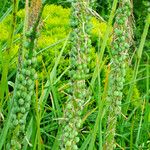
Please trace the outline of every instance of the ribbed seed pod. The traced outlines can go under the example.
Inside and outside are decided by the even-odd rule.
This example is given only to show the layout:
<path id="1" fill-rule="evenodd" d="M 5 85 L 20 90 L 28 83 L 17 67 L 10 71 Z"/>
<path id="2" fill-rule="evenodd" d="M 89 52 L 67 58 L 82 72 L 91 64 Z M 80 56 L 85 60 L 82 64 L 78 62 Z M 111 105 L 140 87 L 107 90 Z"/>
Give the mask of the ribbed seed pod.
<path id="1" fill-rule="evenodd" d="M 90 18 L 91 18 L 86 12 L 86 8 L 89 7 L 89 2 L 85 0 L 74 0 L 74 2 L 72 2 L 71 21 L 72 32 L 70 36 L 71 49 L 70 54 L 70 63 L 71 69 L 69 74 L 71 83 L 70 88 L 70 95 L 67 102 L 65 110 L 65 116 L 66 120 L 64 126 L 63 124 L 63 129 L 62 142 L 61 149 L 70 150 L 77 150 L 78 148 L 77 144 L 79 141 L 78 133 L 82 123 L 81 118 L 82 111 L 88 94 L 87 95 L 87 90 L 86 86 L 85 81 L 89 72 L 88 65 L 87 65 L 90 60 L 89 54 L 91 47 L 91 42 L 89 34 L 90 34 L 91 29 Z"/>
<path id="2" fill-rule="evenodd" d="M 109 84 L 107 100 L 109 108 L 108 111 L 108 120 L 107 124 L 108 124 L 106 132 L 105 146 L 107 150 L 113 150 L 115 146 L 114 141 L 116 126 L 117 118 L 121 113 L 121 102 L 123 93 L 122 92 L 123 86 L 125 79 L 126 70 L 125 69 L 126 64 L 126 60 L 128 53 L 129 45 L 127 42 L 128 40 L 126 35 L 128 32 L 128 18 L 130 15 L 130 1 L 128 0 L 120 0 L 119 6 L 116 13 L 117 13 L 116 16 L 114 34 L 114 38 L 112 44 L 112 51 L 111 49 L 112 55 L 111 63 L 110 70 L 111 68 L 109 79 Z"/>
<path id="3" fill-rule="evenodd" d="M 13 150 L 17 150 L 22 149 L 23 140 L 25 135 L 25 131 L 26 117 L 30 108 L 31 102 L 34 98 L 34 88 L 35 78 L 36 70 L 35 72 L 36 58 L 36 54 L 35 50 L 32 50 L 30 46 L 30 42 L 28 38 L 28 36 L 23 46 L 25 53 L 25 57 L 18 72 L 15 85 L 16 89 L 14 95 L 14 104 L 12 109 L 13 109 L 11 116 L 12 126 L 11 131 L 13 131 L 12 133 L 10 145 L 10 149 Z M 32 34 L 32 32 L 29 33 Z"/>

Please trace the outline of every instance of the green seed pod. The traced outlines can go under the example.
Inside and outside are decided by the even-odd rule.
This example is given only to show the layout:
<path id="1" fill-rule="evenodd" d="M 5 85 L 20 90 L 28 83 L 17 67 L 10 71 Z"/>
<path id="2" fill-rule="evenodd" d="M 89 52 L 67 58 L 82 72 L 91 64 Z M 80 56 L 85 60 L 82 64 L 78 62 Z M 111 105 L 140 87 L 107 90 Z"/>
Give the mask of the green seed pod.
<path id="1" fill-rule="evenodd" d="M 32 84 L 28 89 L 29 91 L 34 90 L 34 84 Z"/>
<path id="2" fill-rule="evenodd" d="M 68 132 L 72 131 L 72 128 L 68 126 L 67 131 L 70 131 Z"/>
<path id="3" fill-rule="evenodd" d="M 27 38 L 31 37 L 31 33 L 32 32 L 28 31 L 25 33 L 25 35 Z"/>
<path id="4" fill-rule="evenodd" d="M 22 98 L 26 98 L 27 96 L 27 94 L 24 90 L 21 95 Z"/>
<path id="5" fill-rule="evenodd" d="M 30 78 L 28 81 L 27 79 L 27 85 L 30 86 L 34 83 L 33 82 Z"/>
<path id="6" fill-rule="evenodd" d="M 30 59 L 27 60 L 27 64 L 29 67 L 32 63 L 32 60 Z"/>
<path id="7" fill-rule="evenodd" d="M 85 69 L 85 73 L 88 74 L 89 73 L 89 69 L 87 69 L 89 68 Z M 85 76 L 86 78 L 86 75 Z"/>
<path id="8" fill-rule="evenodd" d="M 126 55 L 122 55 L 122 60 L 125 60 L 127 58 Z"/>
<path id="9" fill-rule="evenodd" d="M 12 113 L 16 114 L 18 111 L 19 110 L 18 107 L 14 107 L 12 110 Z"/>
<path id="10" fill-rule="evenodd" d="M 34 79 L 37 80 L 38 78 L 38 74 L 36 72 L 34 75 Z"/>
<path id="11" fill-rule="evenodd" d="M 18 81 L 20 81 L 20 82 L 24 80 L 24 76 L 22 74 L 18 74 L 17 78 L 18 76 Z"/>
<path id="12" fill-rule="evenodd" d="M 68 135 L 70 134 L 66 132 L 64 135 L 66 137 L 70 136 Z"/>
<path id="13" fill-rule="evenodd" d="M 22 124 L 20 126 L 20 131 L 24 133 L 25 131 L 25 126 L 26 125 Z"/>
<path id="14" fill-rule="evenodd" d="M 85 51 L 85 50 L 84 46 L 81 46 L 80 50 L 83 54 Z"/>
<path id="15" fill-rule="evenodd" d="M 79 128 L 81 127 L 81 122 L 79 120 L 76 124 L 76 127 Z"/>
<path id="16" fill-rule="evenodd" d="M 17 142 L 16 144 L 16 148 L 19 150 L 21 150 L 21 144 Z"/>
<path id="17" fill-rule="evenodd" d="M 26 69 L 23 68 L 22 70 L 22 74 L 25 75 L 26 73 Z"/>
<path id="18" fill-rule="evenodd" d="M 25 57 L 25 61 L 24 62 L 28 59 L 29 59 L 29 53 L 27 51 L 24 56 Z"/>
<path id="19" fill-rule="evenodd" d="M 124 42 L 125 41 L 125 37 L 123 36 L 120 38 L 120 42 Z"/>
<path id="20" fill-rule="evenodd" d="M 20 97 L 21 95 L 21 91 L 17 91 L 16 94 L 16 98 Z"/>
<path id="21" fill-rule="evenodd" d="M 23 86 L 26 86 L 27 83 L 26 80 L 23 80 L 22 83 Z"/>
<path id="22" fill-rule="evenodd" d="M 72 78 L 75 80 L 78 79 L 78 75 L 76 74 L 74 74 Z"/>
<path id="23" fill-rule="evenodd" d="M 27 72 L 25 74 L 28 76 L 30 76 L 31 73 L 29 69 L 25 71 Z"/>
<path id="24" fill-rule="evenodd" d="M 91 59 L 89 56 L 87 59 L 88 64 L 89 62 L 90 64 Z"/>
<path id="25" fill-rule="evenodd" d="M 34 57 L 32 59 L 32 64 L 36 65 L 37 63 L 37 59 L 38 58 Z"/>
<path id="26" fill-rule="evenodd" d="M 68 109 L 72 109 L 72 104 L 70 103 L 68 103 L 66 107 Z"/>
<path id="27" fill-rule="evenodd" d="M 78 99 L 82 99 L 84 97 L 82 93 L 77 93 L 76 98 Z"/>
<path id="28" fill-rule="evenodd" d="M 31 97 L 28 93 L 25 99 L 28 103 L 31 99 Z"/>
<path id="29" fill-rule="evenodd" d="M 78 149 L 77 145 L 73 145 L 73 150 L 78 150 Z"/>
<path id="30" fill-rule="evenodd" d="M 78 134 L 78 132 L 77 131 L 73 131 L 74 136 L 77 136 Z"/>
<path id="31" fill-rule="evenodd" d="M 13 121 L 13 125 L 16 126 L 18 125 L 18 120 L 17 119 Z"/>
<path id="32" fill-rule="evenodd" d="M 25 120 L 21 119 L 19 120 L 19 124 L 23 125 L 24 123 L 25 125 Z"/>
<path id="33" fill-rule="evenodd" d="M 66 143 L 66 147 L 67 147 L 71 146 L 72 142 L 71 141 L 67 141 Z"/>
<path id="34" fill-rule="evenodd" d="M 125 48 L 129 49 L 127 48 L 129 48 L 129 44 L 127 43 L 124 44 Z"/>
<path id="35" fill-rule="evenodd" d="M 30 108 L 30 103 L 26 103 L 25 106 L 26 110 L 29 110 Z"/>
<path id="36" fill-rule="evenodd" d="M 75 141 L 77 144 L 80 140 L 80 138 L 79 137 L 75 137 Z"/>
<path id="37" fill-rule="evenodd" d="M 123 25 L 124 24 L 124 20 L 122 19 L 120 19 L 116 21 L 119 25 Z"/>
<path id="38" fill-rule="evenodd" d="M 31 99 L 34 94 L 34 92 L 32 91 L 30 91 L 29 94 L 30 98 L 31 96 Z"/>
<path id="39" fill-rule="evenodd" d="M 34 49 L 33 53 L 33 57 L 36 57 L 37 55 L 37 53 Z"/>
<path id="40" fill-rule="evenodd" d="M 82 72 L 81 77 L 80 79 L 83 80 L 87 78 L 86 74 L 83 74 Z"/>
<path id="41" fill-rule="evenodd" d="M 73 118 L 74 117 L 72 113 L 71 113 L 67 115 L 69 119 Z"/>
<path id="42" fill-rule="evenodd" d="M 78 65 L 78 70 L 82 70 L 83 69 L 81 64 Z"/>
<path id="43" fill-rule="evenodd" d="M 82 115 L 82 111 L 78 111 L 77 113 L 79 116 Z"/>
<path id="44" fill-rule="evenodd" d="M 34 76 L 36 72 L 34 68 L 32 68 L 31 71 L 31 75 Z"/>
<path id="45" fill-rule="evenodd" d="M 16 145 L 16 141 L 12 139 L 11 141 L 11 145 L 14 146 Z"/>
<path id="46" fill-rule="evenodd" d="M 23 107 L 22 108 L 21 106 L 20 111 L 23 115 L 26 111 L 27 110 Z"/>
<path id="47" fill-rule="evenodd" d="M 18 103 L 20 104 L 18 105 L 23 105 L 24 104 L 24 100 L 22 99 L 23 98 L 19 99 Z"/>
<path id="48" fill-rule="evenodd" d="M 16 120 L 17 116 L 16 118 L 16 114 L 12 114 L 12 119 L 15 120 Z"/>
<path id="49" fill-rule="evenodd" d="M 30 48 L 30 43 L 28 42 L 24 42 L 23 45 L 26 49 Z"/>
<path id="50" fill-rule="evenodd" d="M 72 21 L 70 25 L 72 25 L 70 26 L 74 28 L 77 27 L 78 23 L 77 21 L 76 21 Z"/>
<path id="51" fill-rule="evenodd" d="M 70 139 L 74 139 L 74 134 L 70 133 L 69 138 Z"/>

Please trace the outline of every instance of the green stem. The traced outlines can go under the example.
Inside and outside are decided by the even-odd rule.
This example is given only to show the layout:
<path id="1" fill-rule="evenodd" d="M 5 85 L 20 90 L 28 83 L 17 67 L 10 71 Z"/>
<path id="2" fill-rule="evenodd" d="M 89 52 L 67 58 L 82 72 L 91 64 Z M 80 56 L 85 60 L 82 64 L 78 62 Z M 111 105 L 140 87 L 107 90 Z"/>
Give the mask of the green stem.
<path id="1" fill-rule="evenodd" d="M 18 2 L 20 1 L 16 0 L 13 0 L 13 4 L 12 17 L 11 26 L 10 33 L 8 39 L 7 47 L 2 58 L 2 75 L 0 89 L 0 110 L 1 112 L 3 108 L 2 108 L 4 100 L 4 96 L 7 91 L 8 89 L 7 78 L 9 67 L 9 61 L 12 47 L 13 43 L 14 31 L 15 31 L 16 23 L 16 17 L 18 16 L 16 16 L 18 8 Z"/>
<path id="2" fill-rule="evenodd" d="M 118 0 L 114 0 L 113 3 L 112 8 L 108 22 L 104 37 L 103 42 L 101 48 L 101 50 L 98 56 L 98 62 L 101 64 L 97 64 L 92 77 L 91 84 L 92 85 L 94 85 L 96 79 L 99 74 L 100 74 L 101 70 L 102 69 L 97 69 L 102 65 L 102 61 L 104 53 L 107 43 L 108 40 L 111 32 L 112 27 L 112 23 L 115 13 L 115 11 L 117 6 Z"/>
<path id="3" fill-rule="evenodd" d="M 133 89 L 135 88 L 133 88 L 135 84 L 138 72 L 138 71 L 140 64 L 141 59 L 143 51 L 144 43 L 145 45 L 146 36 L 147 36 L 150 23 L 149 18 L 150 18 L 150 14 L 148 14 L 144 28 L 144 29 L 141 39 L 139 47 L 137 51 L 137 59 L 135 64 L 134 71 L 132 78 L 132 82 L 133 81 L 130 86 L 128 95 L 127 96 L 126 102 L 127 104 L 128 105 L 124 106 L 123 111 L 124 114 L 126 114 L 129 107 L 129 104 L 133 93 Z"/>

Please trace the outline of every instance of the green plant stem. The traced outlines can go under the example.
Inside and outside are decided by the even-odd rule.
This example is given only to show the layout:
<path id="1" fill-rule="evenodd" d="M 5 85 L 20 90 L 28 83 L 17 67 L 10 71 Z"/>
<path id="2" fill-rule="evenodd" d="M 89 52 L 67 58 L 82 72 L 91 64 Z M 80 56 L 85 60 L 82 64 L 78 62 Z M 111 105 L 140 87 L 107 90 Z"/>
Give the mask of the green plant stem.
<path id="1" fill-rule="evenodd" d="M 140 141 L 140 136 L 142 125 L 143 116 L 145 107 L 145 100 L 144 98 L 143 103 L 141 110 L 142 108 L 141 113 L 141 115 L 139 125 L 137 134 L 135 143 L 136 147 L 138 147 L 139 139 Z"/>
<path id="2" fill-rule="evenodd" d="M 12 47 L 13 43 L 13 39 L 16 25 L 16 16 L 17 18 L 16 14 L 17 16 L 18 4 L 19 0 L 13 0 L 13 4 L 12 17 L 11 26 L 10 33 L 8 39 L 7 48 L 6 46 L 6 51 L 4 51 L 4 54 L 2 58 L 2 75 L 0 87 L 0 112 L 2 111 L 2 107 L 4 99 L 4 98 L 5 92 L 7 96 L 7 93 L 6 93 L 8 90 L 7 78 L 9 67 L 9 61 Z"/>
<path id="3" fill-rule="evenodd" d="M 141 59 L 143 51 L 143 48 L 145 43 L 146 37 L 148 33 L 149 25 L 150 25 L 149 18 L 150 14 L 148 14 L 144 28 L 143 33 L 141 37 L 141 39 L 139 47 L 137 51 L 137 58 L 134 69 L 134 72 L 132 77 L 132 81 L 133 81 L 130 86 L 128 96 L 127 94 L 126 104 L 127 102 L 126 106 L 123 107 L 123 112 L 126 116 L 127 113 L 127 109 L 128 111 L 130 101 L 132 97 L 133 91 L 134 88 L 133 88 L 137 77 L 138 71 L 140 64 Z"/>
<path id="4" fill-rule="evenodd" d="M 108 40 L 111 32 L 112 27 L 112 23 L 115 13 L 116 8 L 117 6 L 118 0 L 114 0 L 112 5 L 112 9 L 110 14 L 107 26 L 104 37 L 103 42 L 101 46 L 100 53 L 98 55 L 98 60 L 99 64 L 96 64 L 96 66 L 92 77 L 91 84 L 92 85 L 94 85 L 95 81 L 97 77 L 100 73 L 101 71 L 102 61 L 104 53 L 107 43 Z M 100 68 L 100 69 L 97 68 L 101 67 Z"/>

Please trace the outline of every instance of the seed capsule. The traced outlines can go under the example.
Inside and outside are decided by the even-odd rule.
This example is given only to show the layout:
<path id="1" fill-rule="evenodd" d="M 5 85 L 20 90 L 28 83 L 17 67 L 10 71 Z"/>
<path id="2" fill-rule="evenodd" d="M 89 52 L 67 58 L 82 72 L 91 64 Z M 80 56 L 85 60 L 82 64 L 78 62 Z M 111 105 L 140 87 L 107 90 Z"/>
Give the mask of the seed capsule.
<path id="1" fill-rule="evenodd" d="M 20 110 L 20 112 L 24 114 L 26 111 L 24 107 L 21 107 Z"/>
<path id="2" fill-rule="evenodd" d="M 73 150 L 78 150 L 78 149 L 77 145 L 73 145 Z"/>
<path id="3" fill-rule="evenodd" d="M 27 82 L 27 85 L 30 86 L 34 83 L 33 82 L 30 78 Z"/>
<path id="4" fill-rule="evenodd" d="M 22 118 L 20 121 L 19 119 L 19 124 L 23 125 L 24 123 L 25 125 L 25 122 Z"/>
<path id="5" fill-rule="evenodd" d="M 18 79 L 20 82 L 24 80 L 24 76 L 21 74 L 19 74 L 18 77 Z"/>
<path id="6" fill-rule="evenodd" d="M 77 144 L 80 140 L 79 137 L 75 137 L 75 141 Z"/>
<path id="7" fill-rule="evenodd" d="M 66 144 L 67 148 L 69 146 L 71 146 L 71 141 L 67 141 Z"/>
<path id="8" fill-rule="evenodd" d="M 21 92 L 19 91 L 17 91 L 16 94 L 16 98 L 20 97 L 21 96 Z"/>
<path id="9" fill-rule="evenodd" d="M 30 76 L 31 73 L 30 70 L 26 70 L 26 73 L 24 73 L 28 76 Z"/>
<path id="10" fill-rule="evenodd" d="M 25 106 L 26 110 L 29 110 L 30 108 L 30 103 L 26 103 Z"/>
<path id="11" fill-rule="evenodd" d="M 19 104 L 22 105 L 24 104 L 24 100 L 22 99 L 23 98 L 19 99 Z"/>
<path id="12" fill-rule="evenodd" d="M 32 64 L 35 64 L 33 65 L 37 64 L 37 59 L 38 58 L 34 57 L 32 59 Z"/>
<path id="13" fill-rule="evenodd" d="M 30 66 L 32 62 L 31 59 L 28 59 L 27 61 L 27 65 Z"/>
<path id="14" fill-rule="evenodd" d="M 24 42 L 24 44 L 23 44 L 26 49 L 30 48 L 30 43 L 28 42 Z"/>
<path id="15" fill-rule="evenodd" d="M 11 145 L 14 146 L 16 145 L 16 141 L 15 140 L 11 140 Z"/>
<path id="16" fill-rule="evenodd" d="M 17 119 L 13 121 L 13 125 L 16 126 L 18 125 L 18 120 Z"/>

